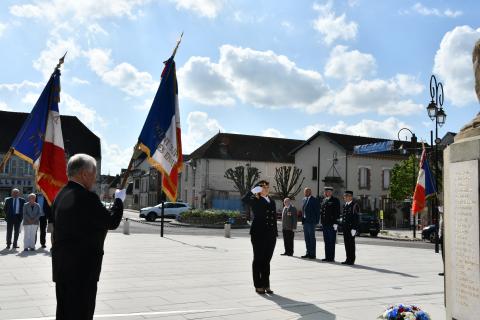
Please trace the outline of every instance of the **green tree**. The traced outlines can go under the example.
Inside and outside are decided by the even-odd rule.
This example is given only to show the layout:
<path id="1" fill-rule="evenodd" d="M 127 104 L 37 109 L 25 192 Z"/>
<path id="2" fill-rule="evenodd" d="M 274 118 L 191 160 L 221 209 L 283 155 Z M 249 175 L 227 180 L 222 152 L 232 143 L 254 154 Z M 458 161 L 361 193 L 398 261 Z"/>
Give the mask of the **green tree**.
<path id="1" fill-rule="evenodd" d="M 282 199 L 287 197 L 294 200 L 296 195 L 299 193 L 305 178 L 303 177 L 298 185 L 298 181 L 301 175 L 302 170 L 294 166 L 282 166 L 277 168 L 276 167 L 275 177 L 274 177 L 276 184 L 274 188 L 278 196 Z"/>
<path id="2" fill-rule="evenodd" d="M 409 198 L 413 196 L 414 189 L 419 169 L 419 163 L 415 156 L 411 155 L 408 159 L 396 164 L 393 168 L 391 173 L 390 190 L 390 196 L 392 199 L 402 201 Z"/>
<path id="3" fill-rule="evenodd" d="M 249 166 L 247 165 L 245 171 L 245 166 L 238 166 L 234 168 L 230 168 L 225 171 L 224 177 L 229 180 L 233 181 L 235 190 L 239 191 L 240 195 L 242 196 L 252 189 L 256 182 L 259 181 L 260 176 L 260 172 L 258 168 Z"/>

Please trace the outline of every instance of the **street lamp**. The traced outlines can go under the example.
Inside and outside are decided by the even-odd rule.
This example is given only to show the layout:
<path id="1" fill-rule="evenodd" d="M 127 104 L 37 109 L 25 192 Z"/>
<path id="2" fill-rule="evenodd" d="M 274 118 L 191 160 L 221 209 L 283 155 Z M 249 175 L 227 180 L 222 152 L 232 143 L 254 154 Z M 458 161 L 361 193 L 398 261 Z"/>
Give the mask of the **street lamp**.
<path id="1" fill-rule="evenodd" d="M 438 145 L 441 141 L 438 136 L 438 127 L 445 125 L 446 118 L 446 114 L 443 108 L 444 96 L 443 87 L 443 83 L 437 81 L 434 75 L 432 75 L 430 81 L 430 89 L 431 101 L 427 107 L 427 111 L 428 115 L 432 121 L 435 120 L 435 185 L 438 191 L 439 172 L 438 163 L 439 162 L 438 155 Z M 434 215 L 436 219 L 435 228 L 435 252 L 438 253 L 439 251 L 439 236 L 438 238 L 439 224 L 438 199 L 436 196 L 434 199 L 433 211 L 434 209 Z"/>
<path id="2" fill-rule="evenodd" d="M 398 140 L 400 141 L 400 135 L 401 131 L 406 130 L 410 132 L 411 136 L 411 145 L 412 143 L 410 150 L 412 150 L 411 153 L 414 157 L 413 166 L 413 177 L 412 184 L 413 188 L 412 195 L 412 209 L 413 207 L 413 195 L 415 191 L 416 185 L 416 173 L 415 169 L 416 165 L 415 161 L 416 157 L 417 137 L 416 136 L 410 129 L 406 128 L 402 128 L 398 131 L 397 136 Z M 413 219 L 413 237 L 415 240 L 416 236 L 416 218 L 413 214 L 413 212 L 411 212 Z M 406 148 L 405 150 L 404 148 L 405 152 L 406 154 Z"/>

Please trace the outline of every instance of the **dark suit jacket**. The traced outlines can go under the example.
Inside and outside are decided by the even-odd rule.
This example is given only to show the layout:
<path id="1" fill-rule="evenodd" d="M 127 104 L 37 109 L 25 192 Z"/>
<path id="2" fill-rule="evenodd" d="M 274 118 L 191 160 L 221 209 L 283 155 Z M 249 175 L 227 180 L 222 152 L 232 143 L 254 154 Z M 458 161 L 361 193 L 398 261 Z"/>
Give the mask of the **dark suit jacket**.
<path id="1" fill-rule="evenodd" d="M 250 230 L 250 234 L 256 236 L 271 236 L 275 237 L 278 236 L 276 213 L 276 207 L 275 202 L 270 196 L 270 204 L 262 197 L 258 198 L 249 191 L 242 199 L 242 201 L 248 204 L 251 208 L 253 212 L 253 218 Z"/>
<path id="2" fill-rule="evenodd" d="M 340 223 L 339 222 L 340 214 L 340 202 L 336 197 L 332 196 L 328 199 L 324 198 L 321 204 L 321 210 L 320 208 L 321 216 L 321 221 L 322 225 L 327 226 L 325 225 L 329 226 Z"/>
<path id="3" fill-rule="evenodd" d="M 312 196 L 310 196 L 310 198 L 307 203 L 305 198 L 304 198 L 302 206 L 303 210 L 302 217 L 303 217 L 302 222 L 304 223 L 317 224 L 319 223 L 320 215 L 319 201 L 316 197 Z"/>
<path id="4" fill-rule="evenodd" d="M 6 217 L 7 221 L 11 218 L 15 217 L 15 213 L 13 209 L 13 197 L 10 197 L 6 199 L 5 204 L 5 209 Z M 17 215 L 16 215 L 20 221 L 23 220 L 23 207 L 25 203 L 25 201 L 23 198 L 19 197 L 19 201 L 18 202 L 19 206 L 18 210 L 19 214 Z"/>
<path id="5" fill-rule="evenodd" d="M 53 282 L 98 281 L 99 279 L 104 251 L 103 250 L 105 238 L 108 230 L 117 229 L 123 214 L 123 204 L 121 200 L 116 199 L 111 209 L 107 210 L 102 204 L 97 194 L 86 189 L 77 183 L 69 181 L 65 187 L 58 193 L 52 207 L 52 213 L 55 218 L 53 233 L 52 260 Z"/>
<path id="6" fill-rule="evenodd" d="M 353 201 L 349 204 L 344 204 L 343 207 L 342 217 L 341 217 L 343 229 L 346 230 L 359 230 L 359 215 L 360 209 L 358 204 L 354 201 Z"/>

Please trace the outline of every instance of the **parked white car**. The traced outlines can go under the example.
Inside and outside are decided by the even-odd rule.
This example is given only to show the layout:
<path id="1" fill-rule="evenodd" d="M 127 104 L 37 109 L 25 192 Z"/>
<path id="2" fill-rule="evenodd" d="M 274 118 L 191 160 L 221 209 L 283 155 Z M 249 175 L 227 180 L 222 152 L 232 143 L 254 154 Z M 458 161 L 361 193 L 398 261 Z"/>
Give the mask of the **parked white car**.
<path id="1" fill-rule="evenodd" d="M 165 217 L 169 217 L 177 219 L 180 214 L 191 209 L 188 203 L 178 202 L 165 202 L 164 215 Z M 153 207 L 148 207 L 140 209 L 140 218 L 144 218 L 148 221 L 155 221 L 156 219 L 161 217 L 161 209 L 162 211 L 161 203 Z"/>

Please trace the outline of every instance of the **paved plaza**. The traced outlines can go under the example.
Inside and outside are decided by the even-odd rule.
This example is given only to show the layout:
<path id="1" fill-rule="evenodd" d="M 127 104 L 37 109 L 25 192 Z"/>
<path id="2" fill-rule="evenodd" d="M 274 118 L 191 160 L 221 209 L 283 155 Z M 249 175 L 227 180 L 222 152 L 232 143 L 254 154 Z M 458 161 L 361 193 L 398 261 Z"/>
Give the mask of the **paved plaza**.
<path id="1" fill-rule="evenodd" d="M 115 319 L 344 319 L 375 319 L 387 305 L 395 303 L 415 303 L 431 314 L 432 319 L 445 319 L 443 300 L 443 278 L 437 275 L 442 269 L 441 256 L 428 249 L 370 245 L 357 245 L 357 265 L 352 267 L 339 264 L 345 259 L 344 246 L 337 245 L 336 263 L 323 263 L 318 260 L 304 260 L 297 257 L 304 254 L 304 242 L 297 236 L 295 243 L 295 257 L 279 256 L 283 251 L 283 244 L 279 236 L 272 263 L 271 286 L 276 294 L 261 296 L 254 292 L 251 276 L 252 249 L 248 237 L 225 238 L 220 236 L 190 235 L 171 235 L 161 238 L 155 234 L 131 234 L 111 233 L 107 236 L 103 268 L 97 297 L 96 318 Z M 54 319 L 55 309 L 55 287 L 51 280 L 51 259 L 48 251 L 25 252 L 0 250 L 0 319 Z M 317 241 L 317 256 L 323 257 L 323 242 Z M 2 246 L 5 236 L 5 225 L 0 227 Z"/>

